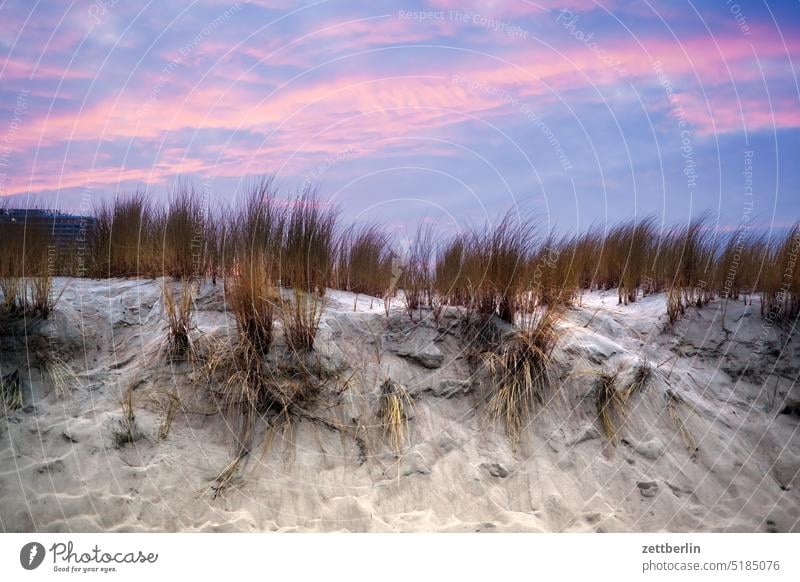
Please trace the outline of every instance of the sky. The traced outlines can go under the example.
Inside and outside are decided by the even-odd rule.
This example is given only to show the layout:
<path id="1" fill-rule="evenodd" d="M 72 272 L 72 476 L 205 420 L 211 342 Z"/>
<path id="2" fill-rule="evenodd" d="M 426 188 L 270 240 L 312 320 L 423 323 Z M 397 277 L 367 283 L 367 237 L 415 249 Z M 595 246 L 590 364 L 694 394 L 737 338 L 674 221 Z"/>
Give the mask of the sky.
<path id="1" fill-rule="evenodd" d="M 142 189 L 163 200 L 180 185 L 191 185 L 211 208 L 236 203 L 259 176 L 272 175 L 286 197 L 312 185 L 350 221 L 376 221 L 399 231 L 427 221 L 446 231 L 496 218 L 509 210 L 523 212 L 545 228 L 568 233 L 651 215 L 664 224 L 682 224 L 704 212 L 721 231 L 744 225 L 781 230 L 800 218 L 800 88 L 796 66 L 800 61 L 800 5 L 797 1 L 507 0 L 429 0 L 425 2 L 259 0 L 235 3 L 220 0 L 155 2 L 119 0 L 69 1 L 0 1 L 0 193 L 13 207 L 35 204 L 86 214 L 103 199 Z"/>

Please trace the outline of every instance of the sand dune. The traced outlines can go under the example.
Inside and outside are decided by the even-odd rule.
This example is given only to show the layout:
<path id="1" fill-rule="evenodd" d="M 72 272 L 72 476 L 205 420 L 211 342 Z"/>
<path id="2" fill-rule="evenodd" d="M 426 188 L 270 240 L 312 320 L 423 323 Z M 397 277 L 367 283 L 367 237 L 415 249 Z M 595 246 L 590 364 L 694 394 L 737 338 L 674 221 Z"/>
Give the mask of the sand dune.
<path id="1" fill-rule="evenodd" d="M 66 287 L 53 317 L 24 334 L 24 327 L 4 331 L 0 359 L 3 375 L 19 371 L 25 406 L 0 419 L 0 529 L 7 531 L 335 531 L 800 531 L 800 418 L 785 403 L 799 400 L 800 343 L 781 327 L 764 325 L 756 298 L 751 306 L 730 302 L 723 323 L 721 301 L 690 312 L 671 329 L 666 326 L 664 295 L 650 296 L 628 306 L 618 306 L 616 293 L 588 293 L 560 324 L 557 350 L 558 391 L 533 416 L 515 451 L 501 428 L 489 421 L 481 403 L 487 379 L 471 373 L 455 311 L 446 311 L 438 328 L 430 317 L 412 323 L 398 304 L 387 317 L 379 299 L 359 297 L 331 290 L 315 347 L 332 376 L 304 417 L 270 439 L 261 435 L 230 490 L 214 499 L 207 486 L 230 461 L 234 452 L 232 418 L 219 414 L 188 363 L 168 365 L 158 352 L 165 333 L 159 281 L 58 279 L 57 288 Z M 652 382 L 630 400 L 618 444 L 612 445 L 600 430 L 592 387 L 599 371 L 616 372 L 623 386 L 643 358 L 656 367 Z M 377 425 L 378 385 L 387 375 L 405 385 L 414 400 L 406 445 L 398 457 Z M 220 287 L 204 283 L 197 300 L 196 324 L 201 338 L 223 337 L 234 330 Z M 44 348 L 58 354 L 78 376 L 72 395 L 60 398 L 32 362 Z M 134 384 L 137 441 L 117 447 L 112 431 L 120 420 L 123 390 Z M 167 392 L 174 392 L 182 402 L 167 437 L 159 438 Z M 692 452 L 680 422 L 699 448 Z"/>

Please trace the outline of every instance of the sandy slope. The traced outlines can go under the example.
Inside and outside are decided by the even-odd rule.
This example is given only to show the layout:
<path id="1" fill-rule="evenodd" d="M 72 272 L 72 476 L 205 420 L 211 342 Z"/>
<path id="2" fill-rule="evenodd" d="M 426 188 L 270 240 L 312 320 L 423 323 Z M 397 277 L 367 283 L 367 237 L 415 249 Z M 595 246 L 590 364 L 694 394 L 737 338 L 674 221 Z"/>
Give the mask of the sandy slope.
<path id="1" fill-rule="evenodd" d="M 588 293 L 562 324 L 558 348 L 560 389 L 534 417 L 516 452 L 510 448 L 502 428 L 489 423 L 480 401 L 487 384 L 482 376 L 471 377 L 454 313 L 446 314 L 438 330 L 429 317 L 412 324 L 398 307 L 387 320 L 381 302 L 362 297 L 354 313 L 352 295 L 332 291 L 316 348 L 329 369 L 339 369 L 338 379 L 328 384 L 309 411 L 346 429 L 340 430 L 309 418 L 297 421 L 292 430 L 257 447 L 233 489 L 217 500 L 208 495 L 205 487 L 233 456 L 231 426 L 191 378 L 191 365 L 166 366 L 156 353 L 164 333 L 158 280 L 58 280 L 66 288 L 54 318 L 24 337 L 2 339 L 0 359 L 3 374 L 19 369 L 24 387 L 25 407 L 0 420 L 0 529 L 7 531 L 177 530 L 522 531 L 800 531 L 800 418 L 779 412 L 785 399 L 799 399 L 800 343 L 776 327 L 766 329 L 755 305 L 729 304 L 723 330 L 720 302 L 690 313 L 672 330 L 664 331 L 664 297 L 654 296 L 628 306 L 617 306 L 615 294 Z M 652 385 L 632 400 L 620 444 L 611 447 L 599 433 L 592 388 L 598 370 L 619 371 L 623 383 L 641 357 L 659 365 Z M 376 425 L 379 380 L 388 374 L 408 387 L 414 399 L 408 446 L 397 459 Z M 50 346 L 79 374 L 80 384 L 69 398 L 59 400 L 34 366 L 35 350 Z M 222 336 L 233 331 L 219 286 L 204 285 L 196 306 L 198 327 L 205 335 Z M 120 416 L 121 391 L 136 382 L 137 426 L 142 438 L 120 449 L 113 446 L 111 431 Z M 166 439 L 157 439 L 163 411 L 153 398 L 174 389 L 184 403 Z M 700 447 L 691 455 L 666 407 L 668 390 L 685 400 L 678 410 Z"/>

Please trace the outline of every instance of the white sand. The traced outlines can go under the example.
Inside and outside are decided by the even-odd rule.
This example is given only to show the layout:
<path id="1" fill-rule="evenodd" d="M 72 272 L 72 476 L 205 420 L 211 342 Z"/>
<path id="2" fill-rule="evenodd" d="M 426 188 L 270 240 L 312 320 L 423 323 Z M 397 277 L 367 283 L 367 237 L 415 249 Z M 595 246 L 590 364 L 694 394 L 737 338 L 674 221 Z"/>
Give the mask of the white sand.
<path id="1" fill-rule="evenodd" d="M 234 447 L 229 420 L 216 413 L 204 389 L 190 381 L 191 365 L 165 365 L 155 353 L 164 336 L 158 280 L 69 280 L 54 317 L 26 340 L 0 339 L 2 373 L 21 372 L 25 407 L 0 420 L 0 530 L 9 531 L 249 531 L 270 530 L 293 531 L 800 531 L 800 418 L 779 413 L 785 398 L 799 400 L 800 343 L 776 327 L 765 329 L 756 298 L 752 307 L 730 303 L 723 331 L 719 301 L 689 313 L 671 330 L 666 331 L 663 295 L 618 307 L 615 294 L 588 293 L 562 324 L 558 348 L 560 388 L 549 403 L 534 414 L 516 452 L 510 448 L 502 427 L 489 422 L 479 398 L 486 386 L 482 375 L 471 380 L 454 316 L 446 314 L 439 334 L 429 317 L 412 325 L 398 304 L 387 321 L 381 301 L 361 296 L 355 313 L 352 294 L 332 291 L 316 347 L 329 367 L 341 366 L 340 380 L 325 387 L 310 412 L 351 429 L 336 431 L 314 420 L 298 420 L 291 431 L 255 448 L 234 486 L 222 498 L 211 498 L 205 488 L 232 458 Z M 623 384 L 640 358 L 661 365 L 645 392 L 632 398 L 619 445 L 611 447 L 598 428 L 592 386 L 598 370 L 618 371 Z M 387 374 L 406 385 L 414 399 L 408 446 L 397 459 L 376 424 L 379 380 Z M 48 341 L 79 375 L 80 384 L 69 398 L 60 399 L 28 361 L 35 361 L 34 347 Z M 205 283 L 198 302 L 197 323 L 202 333 L 219 335 L 233 332 L 220 289 Z M 110 433 L 121 415 L 121 392 L 135 379 L 137 442 L 115 449 Z M 151 395 L 175 390 L 184 402 L 166 439 L 157 439 L 163 412 Z M 668 389 L 687 402 L 678 410 L 700 447 L 695 455 L 690 454 L 665 406 Z M 362 451 L 353 436 L 357 433 L 366 447 Z"/>

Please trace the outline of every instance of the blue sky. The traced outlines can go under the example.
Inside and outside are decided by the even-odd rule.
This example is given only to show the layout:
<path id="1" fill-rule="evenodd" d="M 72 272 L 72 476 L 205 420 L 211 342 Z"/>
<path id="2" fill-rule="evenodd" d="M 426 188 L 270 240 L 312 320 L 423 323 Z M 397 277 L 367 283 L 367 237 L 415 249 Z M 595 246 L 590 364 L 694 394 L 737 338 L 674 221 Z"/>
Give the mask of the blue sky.
<path id="1" fill-rule="evenodd" d="M 564 232 L 651 214 L 670 225 L 707 211 L 720 229 L 730 229 L 746 219 L 765 229 L 783 228 L 800 218 L 800 169 L 797 162 L 800 131 L 800 92 L 795 64 L 800 56 L 800 6 L 797 2 L 501 1 L 355 2 L 130 2 L 98 0 L 68 3 L 13 1 L 0 3 L 0 193 L 21 206 L 29 201 L 79 212 L 114 194 L 143 188 L 164 199 L 179 180 L 207 193 L 208 204 L 231 203 L 254 177 L 273 173 L 287 195 L 308 183 L 319 184 L 322 197 L 338 202 L 346 218 L 375 220 L 402 231 L 425 219 L 449 229 L 495 217 L 515 207 Z"/>

